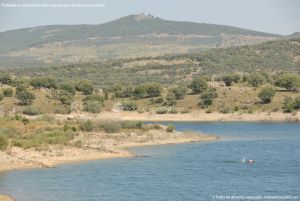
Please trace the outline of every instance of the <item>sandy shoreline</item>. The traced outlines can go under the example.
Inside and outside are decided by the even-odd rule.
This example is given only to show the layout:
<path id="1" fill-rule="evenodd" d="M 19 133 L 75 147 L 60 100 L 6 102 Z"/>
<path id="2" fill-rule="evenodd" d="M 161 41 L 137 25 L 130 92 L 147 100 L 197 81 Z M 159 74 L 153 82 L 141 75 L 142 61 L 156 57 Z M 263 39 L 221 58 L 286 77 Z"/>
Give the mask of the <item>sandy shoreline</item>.
<path id="1" fill-rule="evenodd" d="M 183 121 L 202 122 L 225 121 L 248 121 L 255 122 L 260 121 L 281 122 L 292 121 L 297 122 L 295 121 L 300 121 L 300 112 L 295 115 L 290 113 L 274 112 L 268 113 L 270 112 L 250 113 L 230 113 L 226 114 L 214 112 L 210 113 L 206 113 L 205 111 L 200 110 L 184 114 L 155 114 L 147 112 L 143 113 L 133 112 L 103 112 L 100 114 L 95 114 L 79 113 L 67 115 L 59 115 L 61 114 L 54 115 L 56 118 L 64 120 L 65 119 L 91 119 L 96 120 L 115 119 L 124 120 L 147 121 Z"/>
<path id="2" fill-rule="evenodd" d="M 101 133 L 83 134 L 77 137 L 89 145 L 82 148 L 68 147 L 52 147 L 46 151 L 37 151 L 33 149 L 29 149 L 25 150 L 17 147 L 10 147 L 6 152 L 0 151 L 0 172 L 20 169 L 37 168 L 49 168 L 54 167 L 59 164 L 78 162 L 84 161 L 99 160 L 117 158 L 136 157 L 140 156 L 128 150 L 132 147 L 169 144 L 187 143 L 199 141 L 217 140 L 217 137 L 198 134 L 186 134 L 178 132 L 168 133 L 164 131 L 159 131 L 153 130 L 148 132 L 144 135 L 137 133 L 130 133 L 128 138 L 128 133 L 124 134 L 125 133 L 109 135 Z"/>

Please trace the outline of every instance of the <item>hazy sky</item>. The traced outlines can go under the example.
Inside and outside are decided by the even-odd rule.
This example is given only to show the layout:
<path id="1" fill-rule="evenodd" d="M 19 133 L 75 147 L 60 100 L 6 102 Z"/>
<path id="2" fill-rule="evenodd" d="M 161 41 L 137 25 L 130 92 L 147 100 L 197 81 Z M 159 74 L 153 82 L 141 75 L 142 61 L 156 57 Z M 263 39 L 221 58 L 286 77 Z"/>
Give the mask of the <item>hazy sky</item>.
<path id="1" fill-rule="evenodd" d="M 144 12 L 152 14 L 161 18 L 173 20 L 200 22 L 228 25 L 272 33 L 285 34 L 290 34 L 300 30 L 300 0 L 87 0 L 0 0 L 0 27 L 0 31 L 44 25 L 57 24 L 98 24 L 131 14 L 135 14 Z M 6 3 L 33 4 L 41 3 L 46 4 L 51 4 L 92 3 L 105 4 L 106 6 L 102 8 L 10 8 L 2 6 Z"/>

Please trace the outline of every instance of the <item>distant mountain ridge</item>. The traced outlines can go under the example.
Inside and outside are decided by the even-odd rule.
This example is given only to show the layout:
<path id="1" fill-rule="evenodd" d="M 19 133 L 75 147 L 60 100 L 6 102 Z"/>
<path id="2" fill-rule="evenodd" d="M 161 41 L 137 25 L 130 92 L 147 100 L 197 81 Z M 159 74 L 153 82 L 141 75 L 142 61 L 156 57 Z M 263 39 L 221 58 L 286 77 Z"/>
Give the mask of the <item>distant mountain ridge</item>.
<path id="1" fill-rule="evenodd" d="M 16 60 L 15 64 L 22 63 L 30 59 L 37 62 L 44 63 L 67 62 L 73 62 L 119 58 L 127 58 L 135 56 L 156 56 L 160 54 L 184 53 L 194 49 L 201 50 L 217 47 L 223 47 L 258 43 L 279 38 L 282 36 L 228 26 L 189 22 L 183 22 L 166 20 L 150 15 L 141 14 L 137 15 L 131 15 L 99 25 L 53 25 L 7 31 L 0 33 L 0 56 L 11 66 L 11 60 Z M 6 63 L 1 62 L 0 66 Z"/>

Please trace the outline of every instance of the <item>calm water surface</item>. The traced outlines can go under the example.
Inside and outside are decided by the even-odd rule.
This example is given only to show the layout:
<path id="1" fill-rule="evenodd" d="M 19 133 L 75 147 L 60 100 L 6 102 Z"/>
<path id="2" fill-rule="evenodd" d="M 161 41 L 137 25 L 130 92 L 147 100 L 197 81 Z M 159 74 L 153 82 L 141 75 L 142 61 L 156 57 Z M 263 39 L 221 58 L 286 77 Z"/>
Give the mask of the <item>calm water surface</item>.
<path id="1" fill-rule="evenodd" d="M 96 201 L 100 200 L 107 201 L 114 201 L 123 200 L 129 201 L 152 200 L 170 201 L 185 200 L 217 200 L 213 195 L 293 195 L 300 196 L 300 123 L 244 123 L 240 122 L 220 123 L 186 123 L 173 123 L 178 130 L 190 130 L 213 134 L 220 136 L 221 140 L 217 142 L 209 142 L 173 145 L 154 146 L 132 149 L 137 153 L 149 156 L 144 158 L 120 159 L 103 160 L 73 164 L 61 165 L 53 169 L 39 169 L 12 171 L 0 174 L 0 193 L 12 194 L 19 201 Z M 240 162 L 243 157 L 256 160 L 254 164 L 248 164 Z"/>

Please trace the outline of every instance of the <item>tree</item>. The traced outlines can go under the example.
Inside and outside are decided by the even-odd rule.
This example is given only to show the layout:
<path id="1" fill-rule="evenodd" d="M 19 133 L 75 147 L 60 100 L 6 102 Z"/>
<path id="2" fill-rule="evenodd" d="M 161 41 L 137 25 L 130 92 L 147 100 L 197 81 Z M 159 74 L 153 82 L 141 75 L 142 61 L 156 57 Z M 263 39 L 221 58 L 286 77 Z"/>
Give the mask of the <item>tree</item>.
<path id="1" fill-rule="evenodd" d="M 211 90 L 209 91 L 203 92 L 200 97 L 201 100 L 200 105 L 205 106 L 212 105 L 214 99 L 217 97 L 217 93 L 215 91 Z"/>
<path id="2" fill-rule="evenodd" d="M 1 76 L 0 77 L 0 83 L 8 85 L 9 84 L 12 82 L 12 79 L 10 75 L 9 74 L 5 74 Z"/>
<path id="3" fill-rule="evenodd" d="M 276 92 L 274 88 L 270 87 L 267 87 L 263 88 L 259 94 L 258 93 L 258 97 L 262 100 L 262 103 L 266 104 L 271 102 Z"/>
<path id="4" fill-rule="evenodd" d="M 41 88 L 56 89 L 57 87 L 57 82 L 54 78 L 48 77 L 36 77 L 38 78 L 34 78 L 30 81 L 30 85 L 35 88 L 39 89 Z"/>
<path id="5" fill-rule="evenodd" d="M 32 104 L 33 100 L 35 99 L 35 95 L 33 93 L 26 91 L 28 90 L 24 90 L 22 91 L 18 91 L 20 92 L 16 93 L 17 98 L 20 100 L 20 104 L 23 105 L 28 105 Z"/>
<path id="6" fill-rule="evenodd" d="M 64 83 L 60 85 L 60 89 L 65 91 L 73 95 L 75 95 L 76 91 L 75 89 L 75 85 L 71 83 Z"/>
<path id="7" fill-rule="evenodd" d="M 289 73 L 287 74 L 283 74 L 276 78 L 275 84 L 276 86 L 284 88 L 288 90 L 288 91 L 295 90 L 300 87 L 300 77 L 294 74 Z"/>
<path id="8" fill-rule="evenodd" d="M 167 104 L 171 105 L 175 105 L 176 103 L 176 98 L 174 93 L 173 92 L 169 92 L 166 97 L 166 100 Z"/>
<path id="9" fill-rule="evenodd" d="M 145 89 L 146 87 L 146 93 L 148 97 L 157 97 L 161 95 L 162 88 L 160 84 L 156 83 L 149 83 L 151 84 L 146 84 Z"/>
<path id="10" fill-rule="evenodd" d="M 184 87 L 175 87 L 177 88 L 173 88 L 171 91 L 174 93 L 175 97 L 176 100 L 180 100 L 184 99 L 184 95 L 187 93 L 187 89 Z"/>
<path id="11" fill-rule="evenodd" d="M 140 85 L 136 87 L 135 87 L 133 91 L 133 97 L 136 99 L 141 99 L 146 97 L 146 89 L 144 85 Z"/>
<path id="12" fill-rule="evenodd" d="M 93 93 L 94 89 L 94 87 L 91 81 L 87 80 L 81 80 L 81 81 L 77 83 L 75 87 L 77 91 L 81 91 L 84 95 L 91 95 Z"/>
<path id="13" fill-rule="evenodd" d="M 249 75 L 247 79 L 248 83 L 252 86 L 254 87 L 258 87 L 260 85 L 264 82 L 264 78 L 260 75 L 256 73 L 253 73 Z"/>
<path id="14" fill-rule="evenodd" d="M 89 100 L 85 102 L 85 111 L 93 113 L 97 113 L 101 112 L 101 105 L 98 101 L 94 100 Z"/>
<path id="15" fill-rule="evenodd" d="M 190 85 L 189 84 L 189 88 L 191 88 L 194 94 L 197 94 L 202 92 L 206 90 L 207 90 L 208 86 L 207 82 L 205 81 L 206 80 L 200 77 L 197 78 L 193 79 Z"/>
<path id="16" fill-rule="evenodd" d="M 285 97 L 283 104 L 283 108 L 284 112 L 285 112 L 289 113 L 293 111 L 295 106 L 294 103 L 293 99 L 290 97 Z"/>
<path id="17" fill-rule="evenodd" d="M 231 86 L 233 81 L 234 81 L 234 76 L 232 75 L 224 75 L 222 78 L 222 79 L 224 82 L 226 86 Z"/>
<path id="18" fill-rule="evenodd" d="M 13 96 L 13 89 L 9 88 L 5 88 L 7 89 L 4 89 L 3 94 L 5 97 L 9 97 Z"/>
<path id="19" fill-rule="evenodd" d="M 59 92 L 59 98 L 58 98 L 62 104 L 67 105 L 71 105 L 73 100 L 73 95 L 66 91 L 63 90 Z"/>

